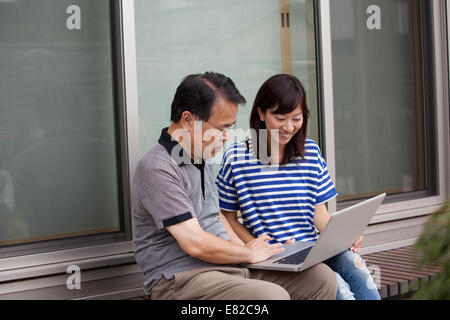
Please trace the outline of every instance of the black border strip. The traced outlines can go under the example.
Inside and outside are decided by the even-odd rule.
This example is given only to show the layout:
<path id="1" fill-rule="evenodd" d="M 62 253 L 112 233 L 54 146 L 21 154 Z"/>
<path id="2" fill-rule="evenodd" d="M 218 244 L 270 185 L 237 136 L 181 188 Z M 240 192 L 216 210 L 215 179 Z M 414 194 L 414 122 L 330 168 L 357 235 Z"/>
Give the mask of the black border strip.
<path id="1" fill-rule="evenodd" d="M 163 226 L 166 228 L 177 224 L 191 219 L 193 218 L 193 216 L 191 212 L 186 212 L 186 213 L 170 218 L 163 220 Z"/>

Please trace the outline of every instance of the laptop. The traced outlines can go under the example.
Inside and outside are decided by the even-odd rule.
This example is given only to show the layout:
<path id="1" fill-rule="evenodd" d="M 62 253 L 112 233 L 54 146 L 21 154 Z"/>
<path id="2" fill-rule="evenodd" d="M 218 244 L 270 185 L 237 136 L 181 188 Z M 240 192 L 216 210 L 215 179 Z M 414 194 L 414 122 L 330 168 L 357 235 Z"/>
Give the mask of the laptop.
<path id="1" fill-rule="evenodd" d="M 296 243 L 284 246 L 285 250 L 284 252 L 273 256 L 267 260 L 256 264 L 246 264 L 246 268 L 256 269 L 290 271 L 302 271 L 307 269 L 347 250 L 356 242 L 363 233 L 376 211 L 384 199 L 386 195 L 385 193 L 339 211 L 332 215 L 324 229 L 316 242 L 297 241 Z"/>

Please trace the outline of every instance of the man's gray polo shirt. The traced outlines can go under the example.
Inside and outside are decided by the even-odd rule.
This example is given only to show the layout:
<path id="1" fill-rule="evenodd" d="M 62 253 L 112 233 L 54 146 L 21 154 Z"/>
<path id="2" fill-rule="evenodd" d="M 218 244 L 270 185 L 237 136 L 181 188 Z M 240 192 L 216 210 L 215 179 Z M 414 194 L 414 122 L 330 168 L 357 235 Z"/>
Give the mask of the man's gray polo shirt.
<path id="1" fill-rule="evenodd" d="M 175 273 L 214 265 L 189 256 L 184 252 L 166 228 L 193 218 L 197 218 L 201 227 L 206 231 L 229 241 L 229 239 L 219 217 L 218 195 L 211 166 L 203 164 L 194 164 L 190 161 L 182 164 L 177 158 L 185 159 L 182 147 L 174 141 L 164 128 L 158 143 L 147 153 L 143 157 L 138 164 L 134 175 L 132 189 L 132 210 L 135 257 L 145 276 L 144 287 L 146 294 L 150 294 L 152 287 L 163 277 L 170 280 Z M 173 153 L 177 155 L 172 158 Z"/>

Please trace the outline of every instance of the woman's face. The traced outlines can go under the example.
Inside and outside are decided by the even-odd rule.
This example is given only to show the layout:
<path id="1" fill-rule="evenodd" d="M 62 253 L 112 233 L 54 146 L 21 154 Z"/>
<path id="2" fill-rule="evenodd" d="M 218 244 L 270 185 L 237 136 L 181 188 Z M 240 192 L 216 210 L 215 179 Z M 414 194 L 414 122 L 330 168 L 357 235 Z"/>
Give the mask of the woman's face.
<path id="1" fill-rule="evenodd" d="M 264 121 L 268 132 L 268 139 L 269 143 L 271 140 L 278 143 L 280 147 L 284 146 L 289 143 L 292 138 L 301 128 L 303 124 L 303 115 L 301 106 L 300 105 L 290 113 L 286 114 L 279 114 L 273 113 L 278 108 L 276 107 L 267 110 L 264 114 L 259 107 L 258 109 L 259 116 L 261 121 Z M 277 129 L 278 131 L 278 136 L 277 133 Z"/>

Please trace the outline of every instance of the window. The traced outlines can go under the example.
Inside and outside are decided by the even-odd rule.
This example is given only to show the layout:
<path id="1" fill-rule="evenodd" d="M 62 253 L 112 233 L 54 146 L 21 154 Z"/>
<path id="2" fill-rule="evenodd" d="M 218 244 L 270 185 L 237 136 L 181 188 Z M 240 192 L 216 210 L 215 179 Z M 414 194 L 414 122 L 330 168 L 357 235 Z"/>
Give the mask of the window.
<path id="1" fill-rule="evenodd" d="M 336 183 L 340 193 L 339 200 L 349 200 L 362 198 L 385 192 L 391 195 L 390 200 L 424 197 L 436 194 L 436 162 L 434 113 L 432 59 L 432 39 L 430 17 L 431 2 L 416 0 L 384 0 L 372 1 L 350 0 L 332 0 L 330 4 L 333 69 Z"/>
<path id="2" fill-rule="evenodd" d="M 318 140 L 317 88 L 314 0 L 258 0 L 240 1 L 236 0 L 184 1 L 156 1 L 136 0 L 135 5 L 140 131 L 141 153 L 145 153 L 156 143 L 162 128 L 169 125 L 171 103 L 177 86 L 186 75 L 208 71 L 220 72 L 230 77 L 247 100 L 247 105 L 240 109 L 237 121 L 238 127 L 245 130 L 249 127 L 249 116 L 255 95 L 264 81 L 274 74 L 283 73 L 292 73 L 303 82 L 308 98 L 308 104 L 311 114 L 309 133 L 311 138 Z"/>
<path id="3" fill-rule="evenodd" d="M 0 85 L 0 226 L 0 253 L 2 257 L 25 250 L 45 251 L 44 247 L 52 246 L 54 251 L 58 244 L 47 242 L 59 239 L 75 239 L 70 242 L 62 242 L 66 247 L 90 239 L 105 239 L 124 231 L 122 180 L 121 174 L 123 163 L 120 156 L 124 148 L 119 142 L 122 137 L 117 95 L 116 57 L 117 47 L 114 39 L 115 21 L 111 1 L 38 1 L 0 1 L 0 67 L 2 74 Z"/>

